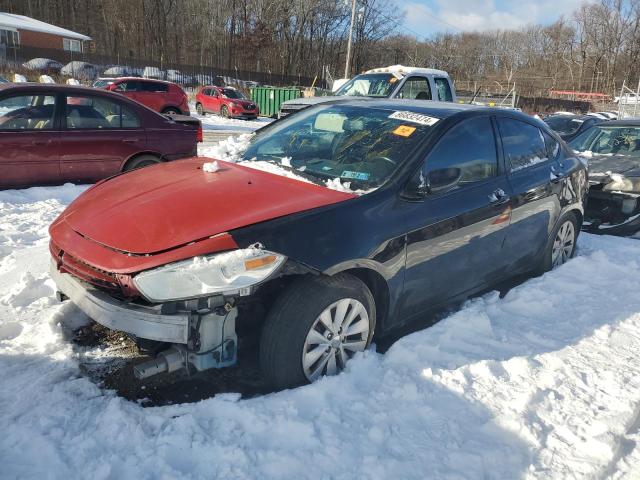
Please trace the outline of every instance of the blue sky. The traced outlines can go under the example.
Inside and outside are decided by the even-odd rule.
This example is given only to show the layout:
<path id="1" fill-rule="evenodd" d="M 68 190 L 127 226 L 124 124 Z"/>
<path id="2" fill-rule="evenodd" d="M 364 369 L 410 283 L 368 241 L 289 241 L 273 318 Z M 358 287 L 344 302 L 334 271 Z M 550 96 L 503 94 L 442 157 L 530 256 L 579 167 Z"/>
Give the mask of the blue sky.
<path id="1" fill-rule="evenodd" d="M 428 36 L 436 32 L 445 31 L 462 31 L 489 30 L 515 28 L 532 23 L 552 23 L 561 15 L 570 16 L 575 9 L 579 7 L 583 0 L 433 0 L 396 0 L 397 4 L 405 12 L 404 26 L 422 35 Z"/>

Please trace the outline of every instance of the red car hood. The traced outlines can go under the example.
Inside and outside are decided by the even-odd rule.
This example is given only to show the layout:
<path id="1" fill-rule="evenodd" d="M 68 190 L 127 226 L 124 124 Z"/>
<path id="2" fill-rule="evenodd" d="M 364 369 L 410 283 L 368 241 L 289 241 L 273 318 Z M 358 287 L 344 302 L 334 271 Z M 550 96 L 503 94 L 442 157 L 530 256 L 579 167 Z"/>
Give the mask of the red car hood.
<path id="1" fill-rule="evenodd" d="M 234 229 L 302 211 L 351 199 L 356 195 L 331 190 L 323 187 L 234 164 L 219 161 L 221 168 L 215 173 L 203 172 L 202 165 L 212 159 L 194 158 L 145 168 L 114 178 L 87 191 L 72 203 L 55 223 L 64 222 L 72 229 L 84 237 L 114 249 L 134 254 L 149 254 L 161 252 Z"/>

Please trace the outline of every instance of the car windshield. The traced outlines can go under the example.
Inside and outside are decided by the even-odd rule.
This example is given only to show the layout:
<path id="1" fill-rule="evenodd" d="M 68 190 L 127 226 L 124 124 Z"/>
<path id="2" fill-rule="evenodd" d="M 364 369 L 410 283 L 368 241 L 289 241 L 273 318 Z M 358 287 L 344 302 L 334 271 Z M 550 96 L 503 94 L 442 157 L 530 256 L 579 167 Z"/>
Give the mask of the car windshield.
<path id="1" fill-rule="evenodd" d="M 391 93 L 399 80 L 395 75 L 387 73 L 377 73 L 375 74 L 364 74 L 356 76 L 345 84 L 334 93 L 338 96 L 359 96 L 382 97 L 388 97 Z"/>
<path id="2" fill-rule="evenodd" d="M 234 89 L 229 88 L 225 88 L 221 90 L 224 97 L 231 99 L 244 99 L 245 97 L 241 91 Z"/>
<path id="3" fill-rule="evenodd" d="M 590 151 L 595 154 L 607 155 L 605 154 L 624 155 L 640 158 L 640 126 L 595 126 L 581 134 L 568 144 L 576 151 Z"/>
<path id="4" fill-rule="evenodd" d="M 280 121 L 254 137 L 243 156 L 243 160 L 273 163 L 315 183 L 324 184 L 328 181 L 349 183 L 352 190 L 367 190 L 384 184 L 427 134 L 438 119 L 414 112 L 341 105 L 325 105 L 305 110 Z"/>
<path id="5" fill-rule="evenodd" d="M 553 130 L 561 134 L 565 135 L 569 135 L 575 133 L 585 121 L 577 117 L 560 115 L 558 116 L 553 116 L 549 117 L 544 120 Z"/>

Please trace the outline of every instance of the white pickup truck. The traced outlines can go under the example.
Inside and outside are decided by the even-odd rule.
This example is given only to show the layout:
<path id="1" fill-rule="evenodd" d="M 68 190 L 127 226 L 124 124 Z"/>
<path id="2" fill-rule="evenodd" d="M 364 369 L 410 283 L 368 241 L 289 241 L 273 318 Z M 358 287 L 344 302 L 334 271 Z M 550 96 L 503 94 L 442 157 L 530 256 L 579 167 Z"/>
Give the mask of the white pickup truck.
<path id="1" fill-rule="evenodd" d="M 280 107 L 279 118 L 313 105 L 351 96 L 378 98 L 392 98 L 433 100 L 447 102 L 456 102 L 455 88 L 447 72 L 435 69 L 414 67 L 405 67 L 401 65 L 395 65 L 389 67 L 372 69 L 353 78 L 339 88 L 333 96 L 324 96 L 294 99 L 283 102 Z"/>

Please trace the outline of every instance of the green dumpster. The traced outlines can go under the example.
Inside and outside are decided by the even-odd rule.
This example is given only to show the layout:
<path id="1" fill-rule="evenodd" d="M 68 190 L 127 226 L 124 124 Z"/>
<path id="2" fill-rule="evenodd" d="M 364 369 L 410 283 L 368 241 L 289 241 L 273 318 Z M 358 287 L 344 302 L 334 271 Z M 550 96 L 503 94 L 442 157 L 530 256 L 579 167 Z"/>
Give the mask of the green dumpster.
<path id="1" fill-rule="evenodd" d="M 251 100 L 256 103 L 262 116 L 277 116 L 282 102 L 300 97 L 300 90 L 296 88 L 255 87 L 251 89 Z"/>

